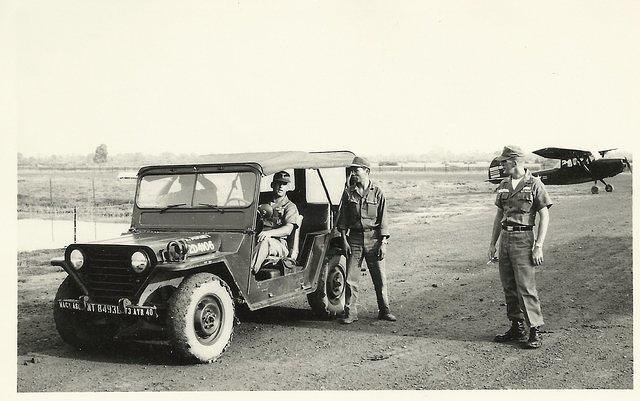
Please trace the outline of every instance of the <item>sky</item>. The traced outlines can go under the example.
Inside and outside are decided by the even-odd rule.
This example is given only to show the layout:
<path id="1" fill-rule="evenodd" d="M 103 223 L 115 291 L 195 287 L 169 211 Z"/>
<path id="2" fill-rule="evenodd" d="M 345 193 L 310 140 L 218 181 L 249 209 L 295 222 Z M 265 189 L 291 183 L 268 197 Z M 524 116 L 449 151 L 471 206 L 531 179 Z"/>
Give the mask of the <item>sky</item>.
<path id="1" fill-rule="evenodd" d="M 97 145 L 106 143 L 111 154 L 132 152 L 219 153 L 252 151 L 348 149 L 361 154 L 421 154 L 437 148 L 457 152 L 496 151 L 506 144 L 517 144 L 528 150 L 549 146 L 632 149 L 640 124 L 640 1 L 540 1 L 536 3 L 507 1 L 308 1 L 20 0 L 1 4 L 9 76 L 6 120 L 18 151 L 26 155 L 93 153 Z"/>

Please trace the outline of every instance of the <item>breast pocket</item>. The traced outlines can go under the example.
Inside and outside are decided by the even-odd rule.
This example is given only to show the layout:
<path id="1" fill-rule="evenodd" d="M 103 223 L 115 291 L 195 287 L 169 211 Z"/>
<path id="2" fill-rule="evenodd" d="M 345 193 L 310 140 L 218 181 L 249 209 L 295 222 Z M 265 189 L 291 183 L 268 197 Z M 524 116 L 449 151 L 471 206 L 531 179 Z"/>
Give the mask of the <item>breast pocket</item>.
<path id="1" fill-rule="evenodd" d="M 526 192 L 528 193 L 520 193 L 517 198 L 518 202 L 518 209 L 522 212 L 528 213 L 530 211 L 533 204 L 533 196 L 531 192 Z"/>
<path id="2" fill-rule="evenodd" d="M 363 205 L 362 216 L 369 219 L 375 219 L 377 216 L 378 203 L 376 199 L 371 200 L 369 199 L 365 199 L 363 203 Z"/>

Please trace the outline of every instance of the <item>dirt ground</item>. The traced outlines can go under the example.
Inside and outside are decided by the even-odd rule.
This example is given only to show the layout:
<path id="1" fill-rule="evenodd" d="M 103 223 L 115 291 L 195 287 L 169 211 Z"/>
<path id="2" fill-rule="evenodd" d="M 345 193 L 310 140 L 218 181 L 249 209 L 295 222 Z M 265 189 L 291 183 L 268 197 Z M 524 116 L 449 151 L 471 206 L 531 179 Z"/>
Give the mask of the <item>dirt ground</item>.
<path id="1" fill-rule="evenodd" d="M 413 175 L 379 177 L 390 199 L 393 228 L 386 265 L 393 312 L 399 317 L 396 323 L 378 321 L 374 291 L 369 277 L 364 277 L 359 322 L 348 326 L 314 319 L 304 298 L 255 312 L 237 327 L 232 344 L 219 361 L 206 365 L 180 365 L 163 346 L 130 346 L 90 353 L 78 351 L 63 343 L 55 330 L 52 317 L 52 298 L 65 273 L 45 265 L 51 252 L 20 253 L 18 257 L 18 341 L 17 392 L 252 390 L 405 390 L 436 389 L 629 389 L 633 387 L 632 310 L 632 213 L 631 174 L 623 174 L 611 179 L 616 192 L 590 195 L 590 184 L 565 187 L 548 187 L 555 204 L 550 211 L 551 221 L 545 245 L 545 264 L 538 270 L 537 279 L 545 320 L 542 349 L 528 351 L 511 344 L 492 343 L 493 336 L 509 327 L 496 265 L 487 265 L 486 255 L 495 208 L 489 186 L 468 178 L 435 180 Z"/>

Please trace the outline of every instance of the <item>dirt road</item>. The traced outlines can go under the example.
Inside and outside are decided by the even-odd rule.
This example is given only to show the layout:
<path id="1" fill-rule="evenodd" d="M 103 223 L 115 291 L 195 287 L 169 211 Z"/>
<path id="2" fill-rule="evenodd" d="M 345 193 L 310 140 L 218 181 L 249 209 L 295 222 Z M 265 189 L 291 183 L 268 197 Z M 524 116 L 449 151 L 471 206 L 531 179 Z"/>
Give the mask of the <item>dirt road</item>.
<path id="1" fill-rule="evenodd" d="M 305 299 L 256 312 L 238 326 L 231 346 L 219 361 L 208 365 L 178 365 L 165 347 L 134 346 L 91 353 L 77 351 L 64 344 L 55 331 L 50 303 L 65 274 L 46 267 L 31 254 L 20 254 L 18 326 L 18 367 L 17 388 L 19 392 L 62 391 L 277 390 L 552 388 L 632 388 L 632 247 L 631 176 L 626 174 L 614 178 L 615 193 L 588 194 L 588 186 L 548 187 L 555 203 L 551 211 L 551 224 L 545 245 L 545 265 L 538 270 L 538 285 L 546 322 L 542 349 L 532 350 L 491 342 L 494 335 L 507 329 L 503 296 L 496 265 L 486 265 L 486 255 L 493 216 L 493 193 L 463 189 L 450 194 L 447 188 L 458 188 L 465 183 L 450 183 L 411 204 L 398 201 L 401 192 L 406 200 L 420 191 L 420 181 L 414 187 L 391 181 L 386 183 L 387 192 L 397 191 L 394 225 L 387 263 L 392 309 L 399 319 L 397 323 L 378 322 L 374 293 L 369 278 L 365 276 L 360 321 L 350 326 L 314 319 Z"/>

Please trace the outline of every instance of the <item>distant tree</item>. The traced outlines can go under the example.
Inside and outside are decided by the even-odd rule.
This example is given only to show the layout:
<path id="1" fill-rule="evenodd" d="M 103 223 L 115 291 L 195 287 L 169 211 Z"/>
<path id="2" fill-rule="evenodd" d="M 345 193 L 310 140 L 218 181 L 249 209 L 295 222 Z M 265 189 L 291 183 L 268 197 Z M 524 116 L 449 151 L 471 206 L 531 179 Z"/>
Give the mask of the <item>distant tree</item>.
<path id="1" fill-rule="evenodd" d="M 93 157 L 93 162 L 99 165 L 103 164 L 107 162 L 108 153 L 106 144 L 101 144 L 96 148 L 95 153 Z"/>
<path id="2" fill-rule="evenodd" d="M 378 162 L 379 166 L 398 166 L 399 164 L 398 162 L 392 161 L 383 161 L 385 160 Z"/>

